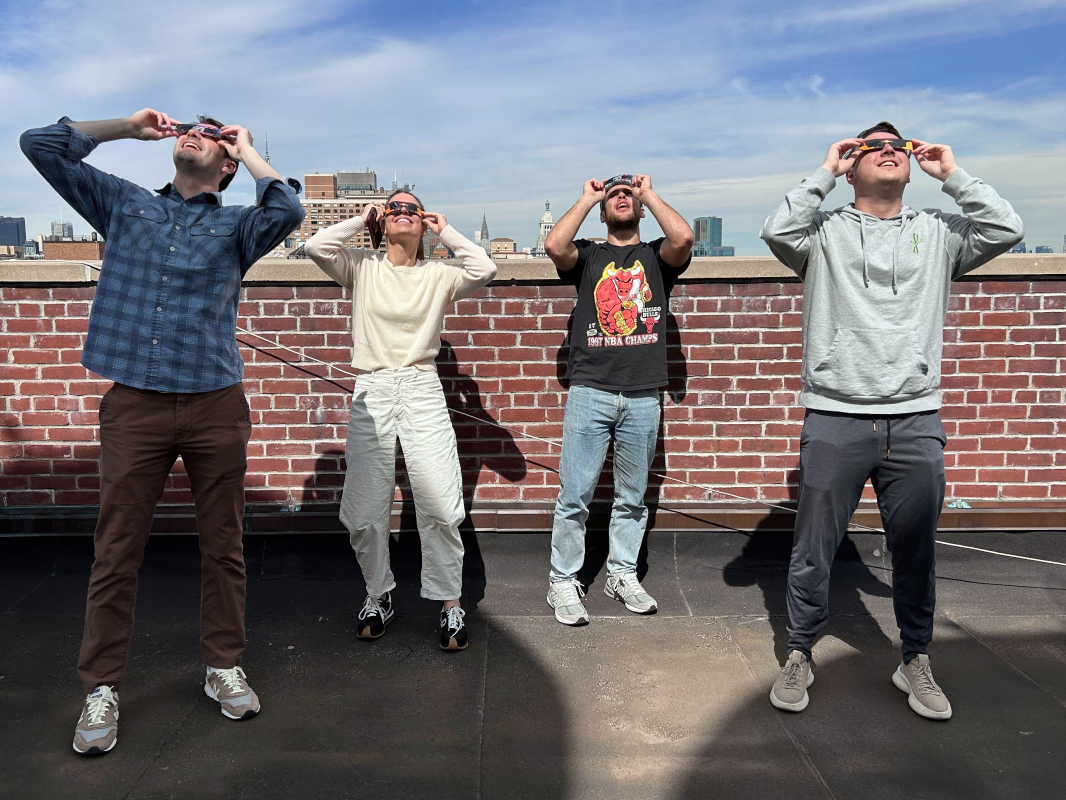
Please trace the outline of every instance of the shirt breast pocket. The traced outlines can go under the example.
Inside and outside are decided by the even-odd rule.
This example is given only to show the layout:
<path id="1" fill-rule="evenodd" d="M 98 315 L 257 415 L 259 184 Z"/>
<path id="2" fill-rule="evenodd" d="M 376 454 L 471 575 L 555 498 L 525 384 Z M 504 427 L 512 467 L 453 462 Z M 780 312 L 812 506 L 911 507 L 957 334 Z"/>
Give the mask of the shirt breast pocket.
<path id="1" fill-rule="evenodd" d="M 190 226 L 191 264 L 197 266 L 214 266 L 220 259 L 229 258 L 234 251 L 235 223 L 219 220 L 205 220 Z"/>
<path id="2" fill-rule="evenodd" d="M 152 248 L 159 233 L 167 221 L 167 216 L 164 210 L 153 204 L 139 199 L 135 199 L 127 203 L 122 209 L 122 224 L 120 232 L 120 237 L 131 250 L 143 252 Z"/>

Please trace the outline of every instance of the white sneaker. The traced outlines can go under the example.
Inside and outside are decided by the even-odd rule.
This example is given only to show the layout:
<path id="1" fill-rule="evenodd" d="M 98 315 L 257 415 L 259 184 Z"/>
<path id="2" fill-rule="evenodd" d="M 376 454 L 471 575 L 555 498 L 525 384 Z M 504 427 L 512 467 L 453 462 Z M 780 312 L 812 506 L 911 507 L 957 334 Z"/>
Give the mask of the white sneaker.
<path id="1" fill-rule="evenodd" d="M 584 591 L 578 581 L 574 580 L 563 581 L 550 583 L 547 598 L 547 602 L 555 611 L 556 618 L 560 623 L 571 626 L 581 626 L 589 623 L 589 616 L 581 600 L 584 595 Z"/>
<path id="2" fill-rule="evenodd" d="M 604 588 L 604 593 L 609 597 L 621 601 L 629 611 L 637 614 L 646 615 L 655 613 L 657 609 L 656 601 L 644 590 L 635 573 L 627 573 L 620 575 L 609 575 Z"/>

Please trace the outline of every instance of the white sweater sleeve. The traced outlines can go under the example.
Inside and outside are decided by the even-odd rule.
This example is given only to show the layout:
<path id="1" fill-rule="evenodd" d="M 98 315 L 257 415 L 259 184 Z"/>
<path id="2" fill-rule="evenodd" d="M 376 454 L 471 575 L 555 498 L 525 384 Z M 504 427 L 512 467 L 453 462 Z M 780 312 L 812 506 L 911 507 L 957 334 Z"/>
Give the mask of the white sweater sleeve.
<path id="1" fill-rule="evenodd" d="M 361 216 L 357 216 L 320 230 L 311 237 L 305 246 L 305 252 L 322 270 L 344 288 L 353 291 L 359 266 L 366 253 L 363 249 L 345 247 L 345 242 L 363 231 L 365 223 Z"/>
<path id="2" fill-rule="evenodd" d="M 440 232 L 440 240 L 460 258 L 462 263 L 451 298 L 453 302 L 471 295 L 490 282 L 496 277 L 497 267 L 482 248 L 466 238 L 449 224 Z"/>

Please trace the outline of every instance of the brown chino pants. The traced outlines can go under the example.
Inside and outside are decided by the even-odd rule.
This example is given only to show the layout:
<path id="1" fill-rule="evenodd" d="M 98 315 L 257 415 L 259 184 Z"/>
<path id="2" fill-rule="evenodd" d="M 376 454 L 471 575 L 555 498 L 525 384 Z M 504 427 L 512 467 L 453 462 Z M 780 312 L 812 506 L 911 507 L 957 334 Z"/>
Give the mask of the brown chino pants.
<path id="1" fill-rule="evenodd" d="M 95 557 L 88 592 L 85 626 L 78 670 L 87 694 L 100 684 L 119 688 L 125 671 L 132 634 L 139 568 L 157 504 L 176 458 L 181 455 L 194 495 L 202 567 L 201 650 L 207 666 L 229 669 L 239 664 L 246 643 L 245 628 L 246 575 L 242 539 L 247 448 L 251 430 L 249 408 L 240 383 L 212 392 L 184 394 L 147 391 L 116 384 L 104 396 L 100 408 L 101 468 L 101 506 L 95 534 Z"/>

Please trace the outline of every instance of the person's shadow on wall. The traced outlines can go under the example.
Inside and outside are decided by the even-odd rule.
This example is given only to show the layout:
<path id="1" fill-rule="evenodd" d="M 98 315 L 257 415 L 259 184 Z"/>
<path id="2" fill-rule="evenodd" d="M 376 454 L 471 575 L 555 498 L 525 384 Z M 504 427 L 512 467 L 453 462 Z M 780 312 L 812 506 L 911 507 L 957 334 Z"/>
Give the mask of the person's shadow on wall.
<path id="1" fill-rule="evenodd" d="M 667 310 L 664 330 L 666 338 L 669 382 L 666 389 L 657 435 L 655 455 L 650 470 L 645 498 L 648 514 L 645 536 L 638 553 L 637 566 L 638 579 L 643 580 L 648 571 L 647 552 L 647 532 L 654 528 L 659 510 L 663 479 L 661 475 L 666 474 L 665 425 L 669 407 L 666 396 L 673 405 L 680 404 L 687 395 L 688 370 L 679 328 L 675 315 Z M 603 570 L 609 555 L 609 532 L 613 494 L 613 444 L 608 450 L 603 470 L 591 503 L 586 528 L 586 550 L 584 563 L 577 575 L 579 581 L 586 590 Z M 574 314 L 571 310 L 565 339 L 556 353 L 556 377 L 563 388 L 568 390 L 567 368 L 570 352 L 570 342 L 573 332 Z"/>

